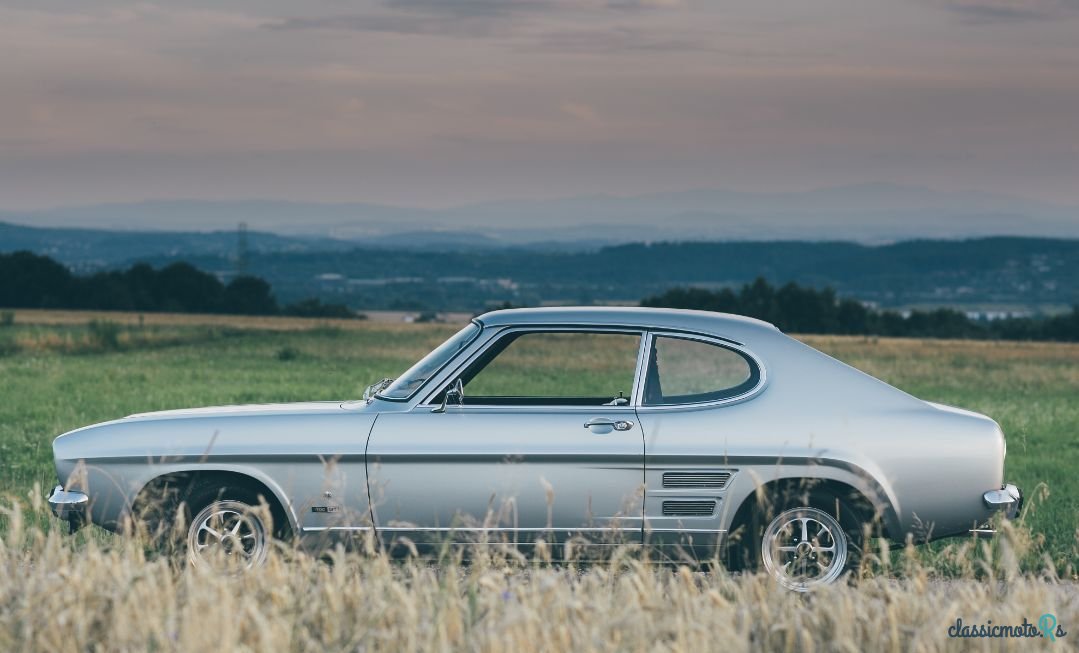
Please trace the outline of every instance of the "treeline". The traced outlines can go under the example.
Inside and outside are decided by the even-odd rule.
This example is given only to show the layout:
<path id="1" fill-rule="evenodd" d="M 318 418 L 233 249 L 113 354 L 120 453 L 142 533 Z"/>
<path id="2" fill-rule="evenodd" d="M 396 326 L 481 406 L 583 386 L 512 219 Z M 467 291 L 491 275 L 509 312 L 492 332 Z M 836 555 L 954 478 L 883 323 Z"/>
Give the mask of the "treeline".
<path id="1" fill-rule="evenodd" d="M 238 276 L 225 285 L 215 276 L 184 262 L 173 263 L 158 269 L 141 262 L 125 270 L 105 271 L 86 276 L 75 275 L 68 268 L 48 257 L 22 251 L 0 255 L 0 308 L 45 308 L 262 315 L 284 314 L 311 317 L 356 317 L 356 313 L 343 304 L 323 304 L 318 298 L 279 307 L 269 284 L 258 277 Z"/>
<path id="2" fill-rule="evenodd" d="M 894 311 L 873 309 L 853 299 L 839 298 L 831 287 L 820 290 L 789 283 L 777 288 L 761 278 L 736 290 L 726 288 L 714 291 L 700 288 L 674 288 L 662 294 L 642 300 L 641 306 L 705 310 L 740 314 L 771 322 L 783 331 L 795 333 L 870 335 L 909 337 L 1032 340 L 1079 341 L 1079 305 L 1069 313 L 1051 317 L 1011 317 L 992 320 L 976 320 L 959 311 L 945 308 L 928 311 L 915 311 L 905 314 Z"/>

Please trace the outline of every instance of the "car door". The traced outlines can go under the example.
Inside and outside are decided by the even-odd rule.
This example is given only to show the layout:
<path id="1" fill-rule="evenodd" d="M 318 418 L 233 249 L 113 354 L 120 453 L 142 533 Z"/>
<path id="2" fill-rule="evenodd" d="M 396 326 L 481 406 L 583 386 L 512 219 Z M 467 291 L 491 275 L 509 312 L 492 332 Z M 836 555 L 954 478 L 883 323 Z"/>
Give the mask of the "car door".
<path id="1" fill-rule="evenodd" d="M 413 542 L 495 540 L 529 543 L 539 538 L 559 542 L 574 536 L 586 536 L 593 541 L 639 542 L 641 534 L 644 438 L 630 398 L 634 397 L 641 360 L 641 332 L 598 330 L 508 329 L 465 362 L 410 411 L 381 414 L 372 430 L 367 456 L 374 519 L 384 542 L 391 543 L 404 537 Z M 445 390 L 459 379 L 463 382 L 463 402 L 444 405 Z"/>

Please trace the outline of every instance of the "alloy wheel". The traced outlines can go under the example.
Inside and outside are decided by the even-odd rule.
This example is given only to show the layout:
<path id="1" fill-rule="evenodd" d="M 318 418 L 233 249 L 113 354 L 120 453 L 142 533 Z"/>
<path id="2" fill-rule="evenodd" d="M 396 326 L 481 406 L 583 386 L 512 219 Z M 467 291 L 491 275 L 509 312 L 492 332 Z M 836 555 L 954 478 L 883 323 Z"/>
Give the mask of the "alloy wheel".
<path id="1" fill-rule="evenodd" d="M 265 561 L 269 538 L 267 526 L 254 508 L 245 503 L 231 500 L 222 500 L 213 502 L 201 510 L 192 520 L 188 533 L 188 555 L 192 564 L 208 564 L 233 568 L 251 568 L 259 566 Z"/>
<path id="2" fill-rule="evenodd" d="M 848 559 L 848 538 L 838 521 L 826 512 L 812 507 L 799 507 L 782 512 L 773 519 L 765 530 L 761 543 L 764 568 L 783 586 L 794 591 L 807 591 L 835 582 L 843 573 Z"/>

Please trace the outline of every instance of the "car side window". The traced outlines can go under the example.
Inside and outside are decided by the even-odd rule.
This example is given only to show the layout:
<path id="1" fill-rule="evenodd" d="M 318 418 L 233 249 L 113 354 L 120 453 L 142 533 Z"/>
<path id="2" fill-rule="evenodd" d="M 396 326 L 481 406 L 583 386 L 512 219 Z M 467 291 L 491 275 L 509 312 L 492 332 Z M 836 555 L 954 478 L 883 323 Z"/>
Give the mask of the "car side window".
<path id="1" fill-rule="evenodd" d="M 688 404 L 720 400 L 741 395 L 756 386 L 760 379 L 760 370 L 752 360 L 740 351 L 710 342 L 682 337 L 658 335 L 654 338 L 647 361 L 643 405 L 650 406 Z"/>
<path id="2" fill-rule="evenodd" d="M 629 405 L 633 386 L 640 344 L 641 334 L 608 332 L 557 332 L 543 331 L 510 334 L 500 339 L 461 377 L 464 383 L 464 404 L 470 405 Z"/>

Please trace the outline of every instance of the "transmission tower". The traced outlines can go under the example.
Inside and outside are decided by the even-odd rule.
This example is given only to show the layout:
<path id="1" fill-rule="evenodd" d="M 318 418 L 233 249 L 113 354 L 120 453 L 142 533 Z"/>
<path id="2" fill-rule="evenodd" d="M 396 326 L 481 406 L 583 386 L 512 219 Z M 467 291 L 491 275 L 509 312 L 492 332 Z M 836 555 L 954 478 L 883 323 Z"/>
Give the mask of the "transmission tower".
<path id="1" fill-rule="evenodd" d="M 236 255 L 236 276 L 245 276 L 248 271 L 249 260 L 248 243 L 248 226 L 246 222 L 239 222 L 237 232 Z"/>

